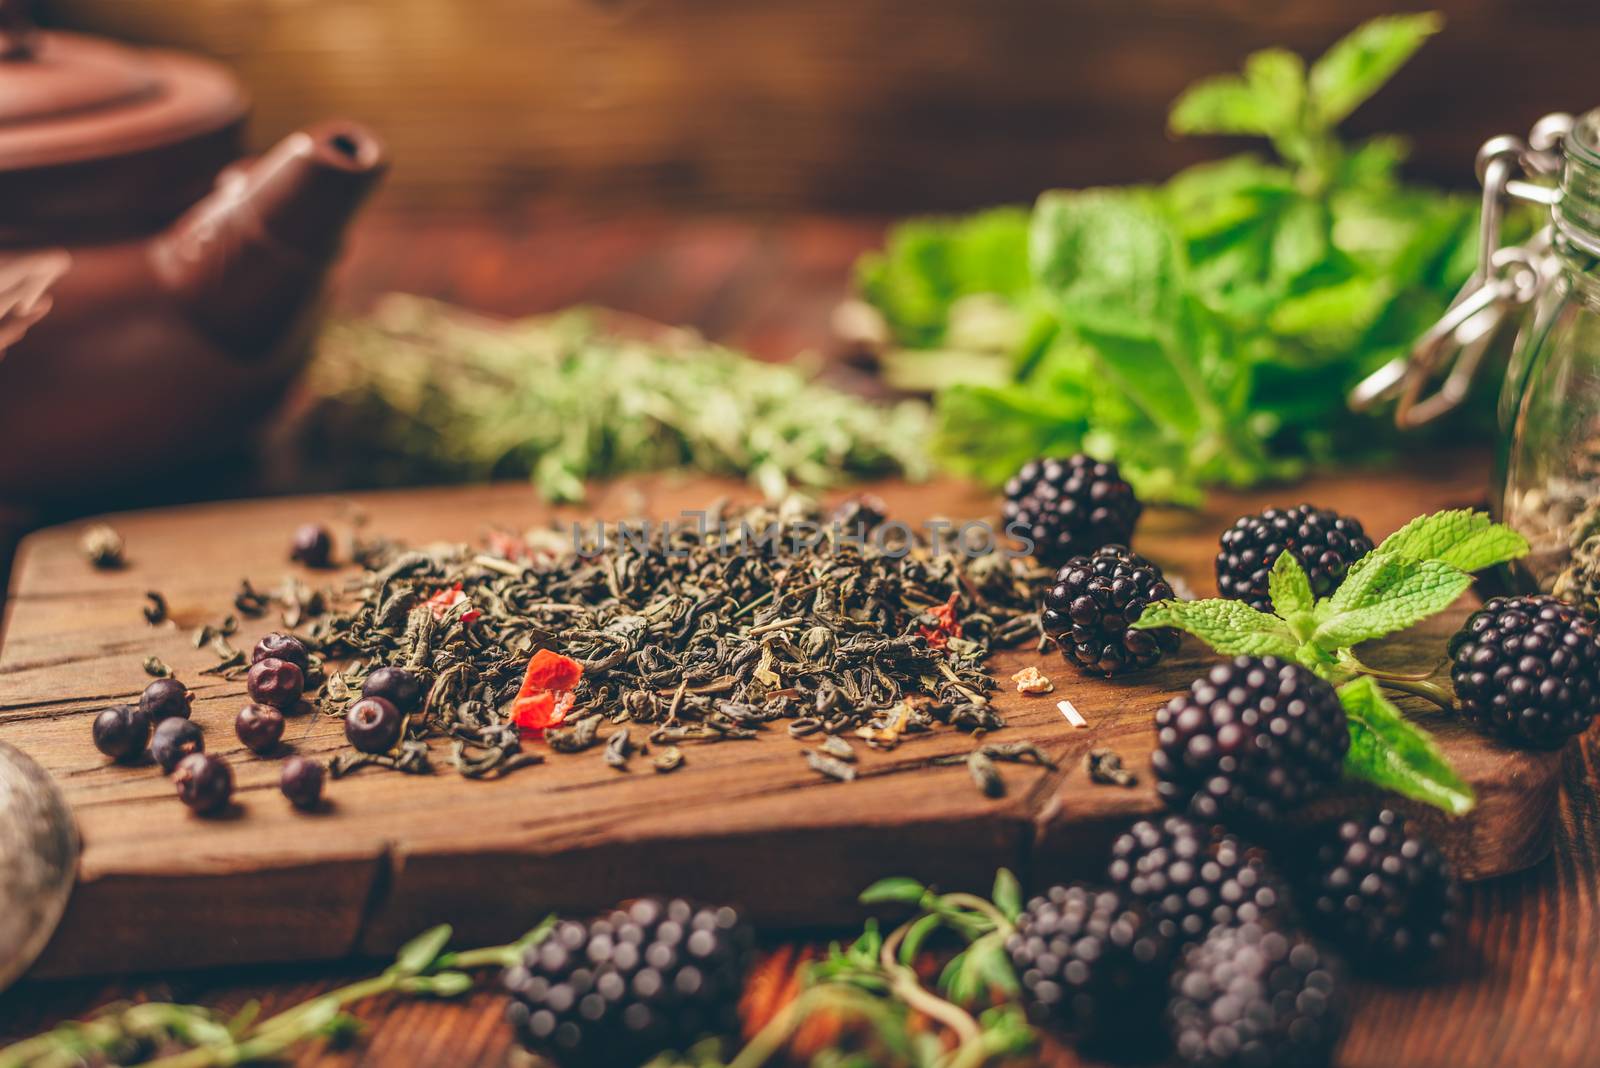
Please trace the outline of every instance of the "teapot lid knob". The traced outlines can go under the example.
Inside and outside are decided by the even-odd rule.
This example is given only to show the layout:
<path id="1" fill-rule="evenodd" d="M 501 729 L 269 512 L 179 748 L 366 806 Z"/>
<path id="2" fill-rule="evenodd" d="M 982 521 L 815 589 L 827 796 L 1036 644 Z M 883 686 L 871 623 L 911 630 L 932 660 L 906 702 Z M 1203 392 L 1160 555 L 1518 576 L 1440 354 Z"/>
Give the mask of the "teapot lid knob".
<path id="1" fill-rule="evenodd" d="M 0 61 L 29 59 L 33 53 L 35 29 L 29 13 L 29 0 L 0 0 Z"/>

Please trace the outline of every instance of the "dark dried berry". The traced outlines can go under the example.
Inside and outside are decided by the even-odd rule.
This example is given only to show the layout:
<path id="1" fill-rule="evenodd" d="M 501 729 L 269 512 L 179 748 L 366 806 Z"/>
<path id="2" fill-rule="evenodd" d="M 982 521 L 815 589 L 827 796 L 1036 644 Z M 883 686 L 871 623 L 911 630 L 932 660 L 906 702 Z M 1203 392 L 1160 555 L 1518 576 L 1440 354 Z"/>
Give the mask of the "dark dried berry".
<path id="1" fill-rule="evenodd" d="M 233 776 L 230 766 L 222 758 L 202 753 L 195 753 L 183 758 L 172 775 L 179 797 L 185 804 L 198 814 L 208 815 L 220 812 L 228 805 L 233 788 Z"/>
<path id="2" fill-rule="evenodd" d="M 1413 968 L 1425 964 L 1442 950 L 1460 917 L 1461 889 L 1438 848 L 1394 811 L 1386 809 L 1369 818 L 1343 822 L 1329 840 L 1321 844 L 1300 888 L 1307 921 L 1352 957 L 1379 968 Z"/>
<path id="3" fill-rule="evenodd" d="M 174 717 L 189 718 L 192 710 L 192 695 L 182 683 L 173 677 L 157 678 L 147 686 L 140 697 L 140 707 L 153 724 Z"/>
<path id="4" fill-rule="evenodd" d="M 398 667 L 380 667 L 367 675 L 362 688 L 363 696 L 384 698 L 405 713 L 413 713 L 419 710 L 426 695 L 426 688 L 422 679 L 417 673 Z"/>
<path id="5" fill-rule="evenodd" d="M 1267 578 L 1275 562 L 1286 549 L 1291 550 L 1304 568 L 1316 597 L 1327 597 L 1343 580 L 1349 567 L 1375 547 L 1357 520 L 1306 504 L 1290 508 L 1271 508 L 1257 515 L 1241 517 L 1221 537 L 1221 547 L 1215 561 L 1219 595 L 1240 600 L 1262 611 L 1272 610 Z"/>
<path id="6" fill-rule="evenodd" d="M 830 515 L 831 524 L 847 535 L 858 538 L 865 537 L 885 522 L 889 513 L 888 505 L 877 495 L 869 493 L 855 493 L 840 504 Z"/>
<path id="7" fill-rule="evenodd" d="M 102 710 L 96 717 L 92 726 L 93 741 L 97 749 L 105 755 L 120 762 L 131 763 L 139 759 L 144 753 L 151 734 L 151 720 L 142 708 L 125 705 L 115 705 Z"/>
<path id="8" fill-rule="evenodd" d="M 1188 941 L 1202 937 L 1213 926 L 1238 922 L 1278 922 L 1288 917 L 1288 895 L 1283 882 L 1260 855 L 1232 835 L 1181 816 L 1169 816 L 1159 824 L 1141 820 L 1114 842 L 1108 875 L 1113 885 L 1126 891 L 1131 899 L 1143 902 L 1168 937 Z"/>
<path id="9" fill-rule="evenodd" d="M 299 701 L 304 691 L 304 674 L 296 664 L 275 658 L 266 658 L 255 663 L 250 667 L 247 677 L 247 689 L 252 700 L 257 703 L 272 705 L 281 709 L 293 708 Z"/>
<path id="10" fill-rule="evenodd" d="M 382 753 L 392 749 L 400 737 L 404 717 L 392 702 L 380 697 L 363 697 L 350 705 L 345 717 L 345 731 L 348 741 L 358 750 L 369 753 Z"/>
<path id="11" fill-rule="evenodd" d="M 1585 730 L 1600 707 L 1600 630 L 1576 608 L 1549 595 L 1512 598 L 1494 598 L 1472 615 L 1450 642 L 1451 676 L 1462 713 L 1477 724 L 1518 745 L 1552 749 Z"/>
<path id="12" fill-rule="evenodd" d="M 1151 1035 L 1157 1033 L 1171 965 L 1172 944 L 1145 910 L 1116 891 L 1056 886 L 1028 903 L 1005 944 L 1022 987 L 1023 998 L 1032 1019 L 1071 1035 L 1085 1051 L 1124 1052 L 1147 1045 Z"/>
<path id="13" fill-rule="evenodd" d="M 278 709 L 269 705 L 246 704 L 237 715 L 235 722 L 236 732 L 241 742 L 255 754 L 264 755 L 272 751 L 278 744 L 284 734 L 285 722 L 283 713 Z"/>
<path id="14" fill-rule="evenodd" d="M 1193 1068 L 1321 1068 L 1329 1063 L 1343 1027 L 1344 1008 L 1340 972 L 1325 952 L 1304 937 L 1256 924 L 1216 927 L 1204 941 L 1190 947 L 1172 979 L 1172 996 L 1167 1015 L 1177 1061 Z"/>
<path id="15" fill-rule="evenodd" d="M 1157 746 L 1151 757 L 1159 794 L 1171 807 L 1208 821 L 1237 818 L 1269 825 L 1338 782 L 1350 743 L 1347 717 L 1334 687 L 1299 665 L 1274 658 L 1239 657 L 1217 665 L 1156 713 Z"/>
<path id="16" fill-rule="evenodd" d="M 1122 479 L 1116 465 L 1079 454 L 1066 459 L 1046 458 L 1026 463 L 1006 485 L 1003 515 L 1008 530 L 1023 534 L 1034 543 L 1034 555 L 1045 564 L 1058 565 L 1075 556 L 1085 555 L 1107 544 L 1128 544 L 1142 508 L 1130 485 Z"/>
<path id="17" fill-rule="evenodd" d="M 1120 545 L 1107 545 L 1096 550 L 1092 555 L 1076 557 L 1061 567 L 1042 604 L 1041 627 L 1056 643 L 1064 658 L 1085 673 L 1109 676 L 1151 666 L 1179 647 L 1179 633 L 1171 628 L 1137 630 L 1132 627 L 1150 602 L 1172 598 L 1175 594 L 1156 565 Z"/>
<path id="18" fill-rule="evenodd" d="M 283 764 L 280 777 L 280 788 L 285 797 L 297 808 L 306 811 L 313 811 L 320 806 L 325 777 L 325 767 L 320 763 L 303 757 L 295 756 L 287 759 Z"/>
<path id="19" fill-rule="evenodd" d="M 304 673 L 309 669 L 310 663 L 309 653 L 303 642 L 293 635 L 279 632 L 272 632 L 262 637 L 254 646 L 251 658 L 252 664 L 268 659 L 276 659 L 292 663 Z"/>
<path id="20" fill-rule="evenodd" d="M 503 980 L 512 997 L 506 1013 L 524 1047 L 567 1068 L 608 1068 L 640 1064 L 665 1051 L 682 1052 L 704 1036 L 726 1036 L 738 1032 L 737 1006 L 752 952 L 753 934 L 731 908 L 696 907 L 682 900 L 643 899 L 587 924 L 563 920 L 542 942 L 528 950 L 522 963 L 507 970 Z"/>
<path id="21" fill-rule="evenodd" d="M 290 555 L 291 559 L 313 568 L 323 568 L 329 566 L 332 554 L 332 539 L 327 529 L 319 524 L 305 524 L 296 529 L 292 540 Z"/>
<path id="22" fill-rule="evenodd" d="M 189 719 L 171 718 L 160 722 L 155 728 L 150 748 L 151 754 L 164 773 L 171 773 L 180 762 L 190 755 L 204 751 L 204 737 L 199 727 Z"/>

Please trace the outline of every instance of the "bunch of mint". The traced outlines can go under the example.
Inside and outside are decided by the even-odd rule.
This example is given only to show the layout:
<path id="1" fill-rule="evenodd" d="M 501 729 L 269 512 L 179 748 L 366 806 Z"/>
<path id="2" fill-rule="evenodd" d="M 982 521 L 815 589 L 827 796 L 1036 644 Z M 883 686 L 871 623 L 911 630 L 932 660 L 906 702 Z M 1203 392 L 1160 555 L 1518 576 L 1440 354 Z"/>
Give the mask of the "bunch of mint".
<path id="1" fill-rule="evenodd" d="M 1414 519 L 1353 565 L 1339 587 L 1327 598 L 1315 598 L 1307 575 L 1291 551 L 1280 554 L 1269 575 L 1273 613 L 1263 612 L 1236 600 L 1161 601 L 1147 606 L 1136 627 L 1176 627 L 1200 638 L 1224 655 L 1274 656 L 1298 662 L 1336 685 L 1349 720 L 1351 744 L 1345 763 L 1346 774 L 1459 815 L 1473 808 L 1473 792 L 1450 766 L 1426 732 L 1406 720 L 1380 690 L 1379 680 L 1449 703 L 1442 691 L 1421 680 L 1375 672 L 1359 660 L 1353 647 L 1408 628 L 1448 608 L 1472 585 L 1472 573 L 1524 556 L 1530 548 L 1522 535 L 1474 510 L 1450 510 Z"/>
<path id="2" fill-rule="evenodd" d="M 1207 484 L 1245 485 L 1298 474 L 1310 465 L 1372 454 L 1391 438 L 1381 418 L 1350 413 L 1344 395 L 1360 378 L 1399 355 L 1440 315 L 1474 266 L 1476 199 L 1403 184 L 1398 173 L 1406 146 L 1391 136 L 1347 145 L 1336 136 L 1335 126 L 1380 88 L 1443 23 L 1435 14 L 1375 18 L 1344 38 L 1308 68 L 1298 56 L 1276 48 L 1249 56 L 1242 73 L 1212 78 L 1189 89 L 1171 109 L 1171 129 L 1178 134 L 1254 135 L 1269 139 L 1277 158 L 1242 155 L 1191 168 L 1160 186 L 1046 192 L 1031 211 L 1006 207 L 956 221 L 920 220 L 903 224 L 857 266 L 860 292 L 883 318 L 895 349 L 885 355 L 885 373 L 895 385 L 937 393 L 937 456 L 951 469 L 998 484 L 1030 457 L 1083 450 L 1117 461 L 1145 498 L 1195 502 Z"/>

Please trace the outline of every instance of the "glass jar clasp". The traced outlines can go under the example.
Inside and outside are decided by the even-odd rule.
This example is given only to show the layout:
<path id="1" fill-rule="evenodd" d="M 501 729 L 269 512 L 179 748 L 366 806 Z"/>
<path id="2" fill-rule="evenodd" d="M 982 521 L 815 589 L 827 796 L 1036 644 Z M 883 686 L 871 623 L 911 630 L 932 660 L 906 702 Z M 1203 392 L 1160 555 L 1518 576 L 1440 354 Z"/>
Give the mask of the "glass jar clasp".
<path id="1" fill-rule="evenodd" d="M 1476 171 L 1483 188 L 1477 266 L 1440 320 L 1419 338 L 1408 355 L 1392 360 L 1362 380 L 1348 395 L 1351 409 L 1362 412 L 1381 402 L 1397 398 L 1395 421 L 1400 428 L 1418 427 L 1456 408 L 1466 397 L 1481 361 L 1505 321 L 1534 298 L 1554 269 L 1551 226 L 1546 225 L 1522 245 L 1503 245 L 1504 216 L 1509 201 L 1516 200 L 1551 207 L 1557 203 L 1560 194 L 1551 181 L 1560 173 L 1560 148 L 1574 121 L 1571 115 L 1558 113 L 1546 116 L 1534 126 L 1527 140 L 1504 134 L 1483 144 L 1476 159 Z M 1442 375 L 1444 380 L 1429 394 L 1424 391 Z"/>

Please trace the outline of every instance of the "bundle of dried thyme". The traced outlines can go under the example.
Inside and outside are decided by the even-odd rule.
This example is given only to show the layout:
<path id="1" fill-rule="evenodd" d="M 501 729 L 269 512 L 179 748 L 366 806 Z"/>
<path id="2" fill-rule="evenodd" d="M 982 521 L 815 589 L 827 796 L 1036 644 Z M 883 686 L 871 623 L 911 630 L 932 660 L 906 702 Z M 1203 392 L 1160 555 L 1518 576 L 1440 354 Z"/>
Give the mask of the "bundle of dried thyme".
<path id="1" fill-rule="evenodd" d="M 766 363 L 708 342 L 688 330 L 614 329 L 621 316 L 592 308 L 507 323 L 420 298 L 391 294 L 367 318 L 334 324 L 322 336 L 308 379 L 310 403 L 269 456 L 285 489 L 399 485 L 527 476 L 549 500 L 581 500 L 586 480 L 624 473 L 683 468 L 747 479 L 774 501 L 793 488 L 825 487 L 853 478 L 927 475 L 928 410 L 918 402 L 882 406 L 813 381 L 799 365 Z"/>

